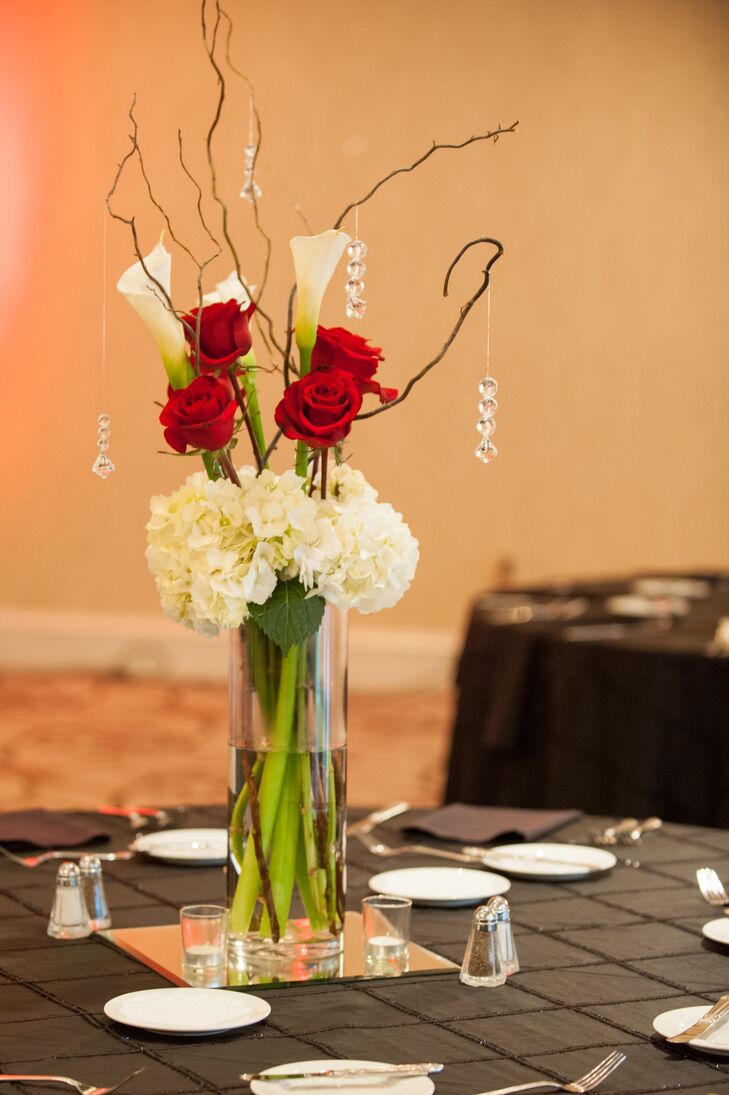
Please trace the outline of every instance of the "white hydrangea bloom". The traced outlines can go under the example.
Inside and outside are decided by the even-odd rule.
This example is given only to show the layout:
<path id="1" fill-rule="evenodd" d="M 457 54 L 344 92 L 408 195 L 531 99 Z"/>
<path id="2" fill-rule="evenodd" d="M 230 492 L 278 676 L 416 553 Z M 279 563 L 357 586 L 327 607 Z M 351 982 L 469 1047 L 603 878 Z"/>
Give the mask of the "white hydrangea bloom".
<path id="1" fill-rule="evenodd" d="M 341 607 L 369 613 L 395 604 L 410 586 L 418 560 L 418 544 L 401 517 L 390 505 L 377 502 L 377 494 L 361 473 L 345 465 L 331 469 L 329 498 L 309 497 L 300 478 L 292 470 L 278 476 L 268 469 L 258 476 L 253 468 L 239 469 L 240 487 L 224 479 L 211 482 L 203 472 L 193 474 L 175 493 L 151 499 L 147 556 L 166 614 L 173 619 L 204 634 L 215 634 L 222 628 L 235 628 L 248 617 L 250 604 L 265 604 L 279 579 L 299 578 L 306 589 Z"/>

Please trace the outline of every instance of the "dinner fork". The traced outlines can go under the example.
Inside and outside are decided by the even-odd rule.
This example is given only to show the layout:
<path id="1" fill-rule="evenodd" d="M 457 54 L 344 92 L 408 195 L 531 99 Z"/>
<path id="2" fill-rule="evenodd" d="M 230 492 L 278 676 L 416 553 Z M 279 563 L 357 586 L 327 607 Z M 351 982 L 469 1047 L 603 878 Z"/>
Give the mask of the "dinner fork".
<path id="1" fill-rule="evenodd" d="M 88 1085 L 69 1077 L 49 1075 L 13 1074 L 0 1073 L 0 1082 L 27 1082 L 31 1083 L 42 1082 L 48 1082 L 67 1085 L 74 1088 L 81 1095 L 108 1095 L 116 1091 L 134 1077 L 144 1071 L 144 1068 L 139 1068 L 111 1087 L 100 1087 L 92 1085 Z"/>
<path id="2" fill-rule="evenodd" d="M 29 868 L 34 868 L 51 860 L 59 860 L 78 859 L 88 855 L 93 855 L 100 860 L 108 862 L 132 859 L 137 854 L 136 849 L 131 848 L 117 852 L 109 853 L 99 853 L 95 852 L 70 850 L 60 851 L 51 851 L 29 856 L 19 856 L 0 845 L 0 855 L 21 866 Z"/>
<path id="3" fill-rule="evenodd" d="M 596 1088 L 626 1060 L 626 1055 L 615 1050 L 585 1075 L 573 1081 L 562 1083 L 545 1079 L 540 1081 L 512 1086 L 481 1093 L 479 1095 L 506 1095 L 543 1088 L 560 1090 L 581 1095 Z"/>
<path id="4" fill-rule="evenodd" d="M 384 858 L 394 857 L 411 853 L 432 855 L 437 858 L 443 858 L 469 864 L 482 863 L 482 855 L 471 854 L 432 847 L 428 845 L 409 844 L 395 848 L 383 843 L 366 831 L 356 830 L 349 835 L 352 835 L 368 848 L 370 852 L 379 857 Z"/>
<path id="5" fill-rule="evenodd" d="M 696 877 L 701 894 L 708 903 L 713 906 L 729 906 L 729 895 L 717 872 L 712 868 L 704 867 L 696 870 Z M 725 909 L 725 915 L 729 915 L 729 909 Z"/>

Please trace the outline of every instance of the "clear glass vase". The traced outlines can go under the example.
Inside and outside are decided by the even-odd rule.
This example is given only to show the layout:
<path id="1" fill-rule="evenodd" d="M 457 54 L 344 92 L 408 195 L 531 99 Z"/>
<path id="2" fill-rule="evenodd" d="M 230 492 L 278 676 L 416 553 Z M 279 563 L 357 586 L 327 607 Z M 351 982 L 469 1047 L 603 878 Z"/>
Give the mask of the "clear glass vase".
<path id="1" fill-rule="evenodd" d="M 231 983 L 299 979 L 336 974 L 341 955 L 345 896 L 346 740 L 347 677 L 347 614 L 328 606 L 318 632 L 300 645 L 291 647 L 286 655 L 251 621 L 231 633 L 229 689 L 230 707 L 229 850 L 227 874 L 229 917 L 228 968 Z"/>

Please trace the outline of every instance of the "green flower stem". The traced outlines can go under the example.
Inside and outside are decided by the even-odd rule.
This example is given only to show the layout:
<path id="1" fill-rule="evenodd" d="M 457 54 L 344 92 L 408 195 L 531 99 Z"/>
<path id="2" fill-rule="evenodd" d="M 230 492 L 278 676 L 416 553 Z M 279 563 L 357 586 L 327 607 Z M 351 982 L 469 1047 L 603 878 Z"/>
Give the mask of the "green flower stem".
<path id="1" fill-rule="evenodd" d="M 295 752 L 287 755 L 286 768 L 269 863 L 269 869 L 273 899 L 280 936 L 284 935 L 292 900 L 299 833 L 299 783 Z M 274 936 L 269 920 L 268 911 L 264 909 L 261 924 L 261 936 Z"/>
<path id="2" fill-rule="evenodd" d="M 251 425 L 261 456 L 265 454 L 267 450 L 256 380 L 257 365 L 254 353 L 251 351 L 241 359 L 246 371 L 242 378 Z"/>
<path id="3" fill-rule="evenodd" d="M 245 782 L 237 798 L 232 811 L 229 824 L 230 848 L 239 870 L 243 860 L 243 832 L 244 816 L 249 804 L 249 796 L 250 788 L 248 782 Z M 263 762 L 260 755 L 252 768 L 252 779 L 256 789 L 258 789 Z"/>
<path id="4" fill-rule="evenodd" d="M 280 683 L 270 752 L 265 757 L 258 795 L 260 812 L 260 842 L 264 856 L 268 854 L 270 847 L 283 787 L 288 752 L 290 748 L 294 722 L 293 718 L 296 695 L 297 667 L 301 648 L 294 645 L 282 659 Z M 252 834 L 246 845 L 240 877 L 236 889 L 230 915 L 231 930 L 236 933 L 246 933 L 249 928 L 261 884 L 261 872 L 256 852 L 255 842 Z"/>
<path id="5" fill-rule="evenodd" d="M 315 891 L 314 882 L 309 873 L 306 852 L 306 841 L 305 832 L 303 824 L 297 849 L 296 868 L 296 881 L 306 913 L 313 931 L 320 931 L 325 929 L 328 921 L 321 911 L 321 898 L 317 886 Z"/>
<path id="6" fill-rule="evenodd" d="M 295 469 L 297 474 L 306 479 L 308 468 L 308 455 L 309 451 L 307 446 L 303 441 L 298 441 L 296 447 L 296 458 Z M 299 346 L 299 377 L 302 378 L 309 373 L 311 366 L 312 347 L 305 347 Z"/>
<path id="7" fill-rule="evenodd" d="M 312 800 L 311 767 L 311 754 L 306 752 L 299 754 L 301 785 L 302 837 L 306 870 L 311 889 L 312 905 L 316 910 L 315 916 L 309 915 L 314 930 L 321 930 L 326 926 L 327 920 L 325 898 L 326 872 L 319 867 Z"/>
<path id="8" fill-rule="evenodd" d="M 338 901 L 336 846 L 337 806 L 335 785 L 334 768 L 330 754 L 329 758 L 327 782 L 328 786 L 327 849 L 326 863 L 327 885 L 327 906 L 331 931 L 336 932 L 341 924 L 339 914 Z"/>

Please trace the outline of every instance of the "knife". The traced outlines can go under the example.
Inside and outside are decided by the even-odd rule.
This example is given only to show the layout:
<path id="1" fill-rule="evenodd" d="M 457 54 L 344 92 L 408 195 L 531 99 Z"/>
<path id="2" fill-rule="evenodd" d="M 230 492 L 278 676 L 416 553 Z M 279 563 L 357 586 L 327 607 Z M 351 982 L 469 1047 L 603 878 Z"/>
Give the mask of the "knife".
<path id="1" fill-rule="evenodd" d="M 684 1031 L 668 1038 L 667 1041 L 676 1044 L 686 1043 L 701 1036 L 729 1011 L 729 994 L 722 996 L 703 1016 Z"/>
<path id="2" fill-rule="evenodd" d="M 429 1063 L 383 1066 L 373 1065 L 369 1067 L 319 1070 L 310 1072 L 290 1073 L 273 1072 L 240 1074 L 239 1078 L 244 1082 L 261 1081 L 283 1081 L 305 1079 L 334 1078 L 379 1075 L 425 1075 L 441 1072 L 445 1066 L 441 1063 Z"/>
<path id="3" fill-rule="evenodd" d="M 349 833 L 359 832 L 368 833 L 378 825 L 405 812 L 410 809 L 410 804 L 406 802 L 399 802 L 395 804 L 373 812 L 361 820 L 346 826 Z"/>

